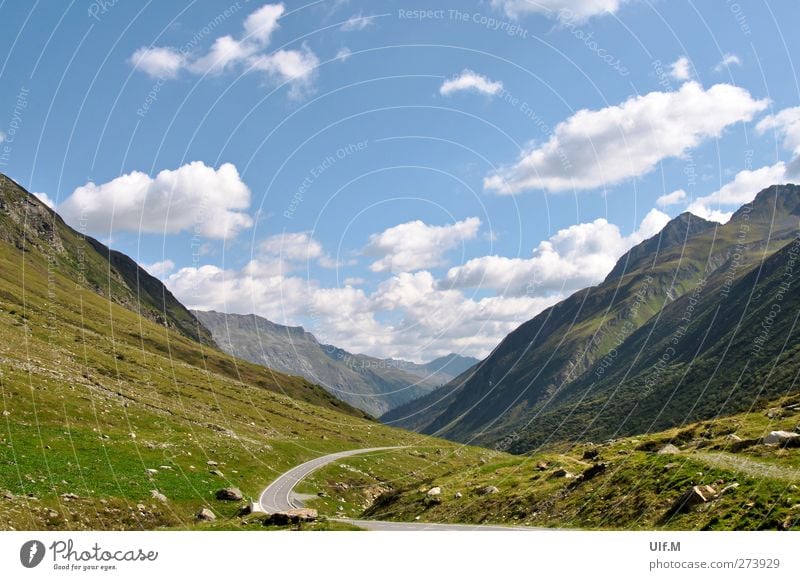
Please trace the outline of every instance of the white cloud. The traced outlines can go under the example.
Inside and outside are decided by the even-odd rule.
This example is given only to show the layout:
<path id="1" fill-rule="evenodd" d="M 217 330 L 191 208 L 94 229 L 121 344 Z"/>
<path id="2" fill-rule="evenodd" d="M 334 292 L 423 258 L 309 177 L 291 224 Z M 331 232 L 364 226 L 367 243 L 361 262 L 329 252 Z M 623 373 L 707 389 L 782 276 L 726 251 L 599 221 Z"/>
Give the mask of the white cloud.
<path id="1" fill-rule="evenodd" d="M 655 92 L 630 98 L 621 104 L 597 110 L 581 110 L 557 125 L 548 141 L 523 153 L 515 164 L 484 178 L 484 188 L 502 193 L 514 194 L 529 189 L 560 191 L 571 189 L 588 189 L 618 183 L 626 179 L 648 173 L 661 161 L 667 158 L 680 156 L 706 139 L 719 137 L 725 128 L 740 121 L 750 121 L 755 113 L 767 107 L 768 100 L 756 100 L 744 89 L 726 84 L 717 84 L 705 91 L 697 82 L 687 82 L 676 92 Z"/>
<path id="2" fill-rule="evenodd" d="M 366 255 L 381 257 L 370 265 L 372 272 L 406 272 L 445 265 L 444 254 L 466 240 L 475 238 L 482 222 L 476 216 L 445 226 L 432 226 L 418 220 L 405 223 L 389 228 L 381 233 L 371 235 L 369 242 L 364 251 Z"/>
<path id="3" fill-rule="evenodd" d="M 714 69 L 716 72 L 720 72 L 728 68 L 733 65 L 741 66 L 741 62 L 740 58 L 736 55 L 731 53 L 725 53 L 720 62 L 716 65 Z"/>
<path id="4" fill-rule="evenodd" d="M 683 55 L 670 65 L 670 76 L 674 79 L 680 81 L 686 81 L 690 79 L 692 75 L 691 72 L 691 65 L 689 59 Z"/>
<path id="5" fill-rule="evenodd" d="M 494 255 L 475 258 L 460 266 L 450 269 L 439 285 L 451 288 L 489 288 L 508 296 L 549 296 L 554 294 L 563 295 L 596 283 L 602 280 L 625 252 L 638 243 L 658 233 L 669 220 L 669 216 L 653 208 L 645 217 L 636 231 L 629 236 L 623 236 L 617 226 L 602 218 L 597 219 L 592 222 L 574 225 L 559 231 L 548 240 L 540 242 L 530 258 L 511 258 Z"/>
<path id="6" fill-rule="evenodd" d="M 180 71 L 186 65 L 186 59 L 178 50 L 171 47 L 141 47 L 135 51 L 129 60 L 132 65 L 135 69 L 143 72 L 154 78 L 165 78 L 169 79 L 177 77 Z"/>
<path id="7" fill-rule="evenodd" d="M 760 120 L 756 127 L 759 134 L 763 134 L 770 130 L 774 130 L 777 137 L 783 137 L 783 147 L 788 150 L 800 156 L 800 106 L 797 107 L 787 108 L 774 115 L 769 115 Z"/>
<path id="8" fill-rule="evenodd" d="M 158 261 L 151 264 L 141 264 L 142 267 L 149 273 L 155 277 L 160 279 L 165 277 L 173 271 L 175 267 L 175 263 L 171 260 L 167 259 L 162 261 Z"/>
<path id="9" fill-rule="evenodd" d="M 440 94 L 444 96 L 449 96 L 456 92 L 467 91 L 476 92 L 491 96 L 495 95 L 503 89 L 503 84 L 499 81 L 492 81 L 485 76 L 479 74 L 469 69 L 464 69 L 458 76 L 444 82 L 439 89 Z"/>
<path id="10" fill-rule="evenodd" d="M 347 47 L 342 47 L 344 48 L 339 49 L 336 54 L 335 59 L 343 62 L 349 59 L 353 52 Z"/>
<path id="11" fill-rule="evenodd" d="M 687 207 L 688 211 L 705 219 L 722 223 L 727 222 L 735 209 L 744 204 L 751 202 L 760 191 L 771 185 L 784 183 L 786 178 L 786 166 L 782 161 L 771 166 L 767 166 L 754 170 L 744 170 L 737 173 L 733 180 L 711 194 L 696 199 Z"/>
<path id="12" fill-rule="evenodd" d="M 323 249 L 321 244 L 306 233 L 284 233 L 274 235 L 262 241 L 259 245 L 260 250 L 265 254 L 292 261 L 306 261 L 321 257 L 323 254 Z"/>
<path id="13" fill-rule="evenodd" d="M 360 31 L 374 24 L 373 17 L 371 16 L 363 16 L 363 12 L 350 17 L 341 27 L 341 30 L 346 32 L 355 31 Z"/>
<path id="14" fill-rule="evenodd" d="M 271 5 L 267 4 L 248 15 L 244 22 L 244 29 L 247 38 L 255 40 L 262 44 L 267 44 L 270 40 L 271 35 L 278 26 L 278 21 L 285 11 L 284 4 L 279 4 Z"/>
<path id="15" fill-rule="evenodd" d="M 659 207 L 666 207 L 674 205 L 679 203 L 685 200 L 687 196 L 686 192 L 682 189 L 678 189 L 668 194 L 665 194 L 659 197 L 656 201 L 656 205 Z"/>
<path id="16" fill-rule="evenodd" d="M 584 20 L 593 16 L 615 13 L 626 0 L 492 0 L 492 6 L 503 10 L 508 17 L 518 18 L 527 14 L 542 14 L 552 18 L 559 18 L 563 20 Z"/>
<path id="17" fill-rule="evenodd" d="M 92 182 L 77 188 L 58 208 L 65 220 L 73 224 L 85 224 L 90 231 L 106 233 L 115 229 L 147 233 L 176 233 L 191 229 L 208 238 L 227 238 L 235 236 L 239 231 L 252 225 L 253 219 L 244 211 L 249 208 L 251 194 L 234 165 L 226 163 L 215 169 L 195 160 L 174 170 L 163 170 L 154 177 L 135 171 L 99 185 Z"/>
<path id="18" fill-rule="evenodd" d="M 266 51 L 274 31 L 279 27 L 279 20 L 285 11 L 284 4 L 266 4 L 247 16 L 243 23 L 241 36 L 224 35 L 216 38 L 207 52 L 200 55 L 188 55 L 170 47 L 141 48 L 129 59 L 136 69 L 158 78 L 175 78 L 182 69 L 198 75 L 216 75 L 240 67 L 246 72 L 263 72 L 272 80 L 280 83 L 287 82 L 291 84 L 291 96 L 296 97 L 306 93 L 313 79 L 313 73 L 319 63 L 318 57 L 306 45 L 301 49 L 283 49 L 273 52 Z"/>
<path id="19" fill-rule="evenodd" d="M 56 205 L 54 201 L 46 193 L 36 192 L 31 193 L 50 209 L 56 209 Z"/>

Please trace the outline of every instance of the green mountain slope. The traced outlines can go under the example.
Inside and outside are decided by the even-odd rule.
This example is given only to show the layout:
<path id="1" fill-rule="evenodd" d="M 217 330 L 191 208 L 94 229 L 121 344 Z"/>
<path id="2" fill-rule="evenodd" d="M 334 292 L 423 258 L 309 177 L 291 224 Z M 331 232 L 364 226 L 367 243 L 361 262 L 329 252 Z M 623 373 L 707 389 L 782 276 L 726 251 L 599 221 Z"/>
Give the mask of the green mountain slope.
<path id="1" fill-rule="evenodd" d="M 241 315 L 212 312 L 193 311 L 194 315 L 211 331 L 216 342 L 223 350 L 240 358 L 290 374 L 298 375 L 324 387 L 337 397 L 376 416 L 425 394 L 449 381 L 466 368 L 475 364 L 477 360 L 453 354 L 423 365 L 401 360 L 376 358 L 348 352 L 335 346 L 320 344 L 314 336 L 300 327 L 290 327 L 277 324 L 256 315 Z"/>
<path id="2" fill-rule="evenodd" d="M 38 201 L 6 179 L 0 192 L 0 214 L 3 224 L 0 246 L 0 529 L 148 529 L 160 527 L 195 527 L 194 514 L 204 506 L 223 518 L 232 518 L 242 504 L 215 500 L 215 491 L 228 486 L 239 487 L 246 497 L 253 497 L 278 474 L 319 454 L 360 447 L 415 444 L 449 450 L 450 462 L 417 461 L 415 471 L 438 470 L 476 461 L 477 451 L 386 427 L 307 381 L 240 360 L 181 334 L 177 317 L 167 324 L 139 314 L 133 290 L 124 300 L 125 277 Z M 118 265 L 128 262 L 122 255 L 112 258 Z M 155 286 L 151 290 L 166 297 L 165 291 Z M 86 254 L 72 253 L 71 245 Z"/>
<path id="3" fill-rule="evenodd" d="M 620 429 L 628 434 L 646 426 L 640 407 L 615 406 L 619 399 L 611 396 L 617 386 L 633 378 L 628 371 L 633 360 L 654 365 L 652 358 L 661 356 L 659 340 L 671 340 L 682 309 L 691 303 L 696 321 L 701 310 L 722 306 L 727 315 L 736 312 L 726 304 L 734 302 L 744 307 L 750 291 L 742 280 L 752 271 L 756 271 L 768 257 L 791 242 L 797 233 L 800 210 L 800 188 L 794 185 L 774 186 L 760 193 L 752 204 L 739 210 L 729 223 L 718 227 L 686 213 L 671 221 L 657 237 L 646 240 L 623 257 L 602 284 L 580 291 L 534 318 L 509 335 L 472 374 L 446 387 L 452 393 L 424 414 L 417 407 L 399 408 L 389 418 L 395 423 L 457 440 L 492 445 L 513 439 L 512 450 L 523 451 L 551 439 L 608 436 Z M 695 418 L 719 411 L 712 402 L 700 404 L 690 414 L 686 397 L 672 400 L 658 427 L 675 424 L 682 415 Z M 674 376 L 662 372 L 648 383 L 653 404 L 659 404 Z M 714 338 L 705 344 L 709 348 L 731 332 L 732 319 L 717 318 Z M 717 288 L 715 292 L 705 292 L 701 307 L 695 305 L 697 287 Z M 771 345 L 796 336 L 775 332 L 768 338 Z M 768 281 L 759 277 L 757 285 L 761 292 L 771 292 Z M 594 401 L 592 410 L 574 408 L 578 400 L 582 405 Z M 741 410 L 745 394 L 727 412 Z M 741 343 L 726 356 L 741 357 Z M 700 382 L 708 378 L 695 372 L 690 380 Z M 687 349 L 696 343 L 686 339 L 680 346 Z M 748 316 L 757 318 L 759 314 L 748 306 Z M 593 421 L 598 405 L 604 414 Z M 682 356 L 690 358 L 695 354 L 688 349 Z M 588 429 L 600 421 L 604 428 Z M 711 323 L 706 319 L 692 328 Z"/>

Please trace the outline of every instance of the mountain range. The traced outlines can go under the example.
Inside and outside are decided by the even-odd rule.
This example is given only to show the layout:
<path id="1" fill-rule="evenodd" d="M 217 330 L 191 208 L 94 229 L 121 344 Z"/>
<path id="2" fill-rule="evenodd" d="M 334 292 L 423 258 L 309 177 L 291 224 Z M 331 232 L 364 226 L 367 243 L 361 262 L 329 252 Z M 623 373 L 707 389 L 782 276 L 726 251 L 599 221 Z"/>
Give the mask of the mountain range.
<path id="1" fill-rule="evenodd" d="M 438 390 L 382 416 L 384 422 L 459 441 L 524 452 L 554 441 L 598 440 L 667 428 L 700 419 L 738 412 L 796 388 L 800 351 L 796 323 L 800 307 L 798 251 L 800 247 L 800 186 L 775 185 L 760 192 L 752 202 L 740 208 L 724 226 L 684 213 L 669 222 L 659 234 L 638 244 L 623 256 L 601 284 L 579 291 L 525 323 L 504 339 L 485 360 Z"/>
<path id="2" fill-rule="evenodd" d="M 215 312 L 191 311 L 210 332 L 222 350 L 242 359 L 293 375 L 298 375 L 322 386 L 338 398 L 377 417 L 398 406 L 420 397 L 448 382 L 476 364 L 478 359 L 452 354 L 422 364 L 396 359 L 381 359 L 360 354 L 353 354 L 333 345 L 321 344 L 314 335 L 300 327 L 283 326 L 256 315 L 241 315 Z"/>

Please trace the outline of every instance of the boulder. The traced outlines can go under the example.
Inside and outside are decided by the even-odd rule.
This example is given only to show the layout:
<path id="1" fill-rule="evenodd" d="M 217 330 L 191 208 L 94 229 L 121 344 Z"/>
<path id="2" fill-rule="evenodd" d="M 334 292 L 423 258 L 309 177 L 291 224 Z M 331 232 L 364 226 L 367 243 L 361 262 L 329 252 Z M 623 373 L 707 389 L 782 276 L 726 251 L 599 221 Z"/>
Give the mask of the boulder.
<path id="1" fill-rule="evenodd" d="M 215 514 L 210 510 L 206 508 L 202 508 L 196 515 L 196 519 L 200 521 L 212 521 L 216 520 Z"/>
<path id="2" fill-rule="evenodd" d="M 559 468 L 552 472 L 550 476 L 551 479 L 569 477 L 570 473 L 566 470 L 562 468 Z"/>
<path id="3" fill-rule="evenodd" d="M 767 445 L 788 445 L 795 446 L 799 441 L 795 442 L 795 440 L 800 440 L 800 434 L 786 431 L 773 431 L 763 438 L 763 443 Z"/>
<path id="4" fill-rule="evenodd" d="M 588 468 L 582 472 L 581 477 L 581 481 L 588 481 L 592 479 L 605 471 L 607 467 L 607 463 L 597 463 Z"/>
<path id="5" fill-rule="evenodd" d="M 728 485 L 721 489 L 720 494 L 721 495 L 734 490 L 738 488 L 740 484 L 735 482 Z"/>
<path id="6" fill-rule="evenodd" d="M 487 495 L 494 494 L 499 492 L 499 489 L 495 486 L 488 486 L 481 488 L 477 491 L 478 495 Z"/>
<path id="7" fill-rule="evenodd" d="M 433 487 L 427 491 L 427 495 L 430 496 L 437 496 L 441 494 L 441 488 L 439 487 Z"/>
<path id="8" fill-rule="evenodd" d="M 303 522 L 307 522 L 314 521 L 318 518 L 318 514 L 317 510 L 308 508 L 302 508 L 298 509 L 293 509 L 274 513 L 264 520 L 265 525 L 284 525 L 297 524 Z"/>
<path id="9" fill-rule="evenodd" d="M 671 511 L 675 512 L 679 512 L 701 504 L 706 503 L 714 499 L 719 495 L 715 489 L 709 485 L 697 485 L 690 488 L 680 496 L 673 506 Z"/>
<path id="10" fill-rule="evenodd" d="M 166 496 L 158 491 L 159 490 L 151 490 L 151 494 L 152 498 L 165 504 L 168 500 Z"/>
<path id="11" fill-rule="evenodd" d="M 582 456 L 583 461 L 584 460 L 592 460 L 596 459 L 599 455 L 599 451 L 596 449 L 588 449 L 586 450 L 585 450 Z"/>
<path id="12" fill-rule="evenodd" d="M 660 449 L 656 454 L 663 455 L 676 454 L 680 452 L 679 448 L 672 444 L 667 444 Z"/>
<path id="13" fill-rule="evenodd" d="M 222 489 L 218 490 L 215 495 L 218 500 L 229 501 L 239 501 L 243 499 L 243 495 L 240 489 L 232 487 Z"/>

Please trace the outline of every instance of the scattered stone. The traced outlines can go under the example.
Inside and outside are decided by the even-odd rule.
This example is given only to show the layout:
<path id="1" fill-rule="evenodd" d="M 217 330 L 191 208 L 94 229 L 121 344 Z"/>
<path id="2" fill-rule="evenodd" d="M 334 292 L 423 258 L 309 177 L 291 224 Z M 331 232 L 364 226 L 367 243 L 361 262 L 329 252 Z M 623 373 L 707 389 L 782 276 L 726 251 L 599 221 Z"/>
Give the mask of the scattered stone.
<path id="1" fill-rule="evenodd" d="M 593 460 L 599 457 L 599 451 L 596 449 L 589 449 L 585 450 L 582 456 L 583 461 L 584 460 Z"/>
<path id="2" fill-rule="evenodd" d="M 218 464 L 216 461 L 210 460 L 208 462 L 207 460 L 207 465 L 211 467 L 214 467 L 218 465 Z"/>
<path id="3" fill-rule="evenodd" d="M 224 475 L 221 471 L 214 469 L 212 470 L 210 470 L 210 474 L 220 477 L 224 477 Z"/>
<path id="4" fill-rule="evenodd" d="M 581 481 L 588 481 L 592 479 L 605 471 L 607 467 L 607 463 L 597 463 L 586 469 L 580 476 Z"/>
<path id="5" fill-rule="evenodd" d="M 741 442 L 742 438 L 735 434 L 727 434 L 724 439 L 727 441 L 732 442 Z"/>
<path id="6" fill-rule="evenodd" d="M 141 512 L 145 512 L 147 508 L 146 507 L 144 504 L 140 503 L 135 507 Z"/>
<path id="7" fill-rule="evenodd" d="M 794 446 L 800 443 L 800 434 L 786 431 L 773 431 L 763 438 L 763 443 L 766 445 L 789 445 Z"/>
<path id="8" fill-rule="evenodd" d="M 243 495 L 240 489 L 232 487 L 221 489 L 216 492 L 216 497 L 218 500 L 229 501 L 239 501 L 243 499 Z"/>
<path id="9" fill-rule="evenodd" d="M 4 499 L 8 500 L 12 500 L 16 499 L 16 497 L 12 492 L 8 490 L 4 490 L 0 496 Z"/>
<path id="10" fill-rule="evenodd" d="M 73 493 L 65 493 L 61 495 L 62 498 L 69 501 L 70 500 L 74 500 L 79 499 L 79 496 Z"/>
<path id="11" fill-rule="evenodd" d="M 160 468 L 158 469 L 165 470 L 172 470 L 172 467 L 167 465 L 162 465 L 158 467 Z"/>
<path id="12" fill-rule="evenodd" d="M 495 486 L 485 486 L 487 487 L 480 488 L 478 491 L 478 495 L 487 495 L 494 494 L 499 492 L 499 489 Z"/>
<path id="13" fill-rule="evenodd" d="M 663 455 L 676 454 L 680 452 L 679 448 L 672 444 L 667 444 L 660 449 L 656 454 Z"/>
<path id="14" fill-rule="evenodd" d="M 216 515 L 212 511 L 207 508 L 202 508 L 196 515 L 196 519 L 200 521 L 212 521 L 216 520 Z"/>
<path id="15" fill-rule="evenodd" d="M 433 487 L 427 491 L 427 495 L 430 496 L 437 496 L 441 494 L 441 488 L 439 487 Z"/>
<path id="16" fill-rule="evenodd" d="M 543 461 L 536 464 L 538 465 L 536 466 L 537 470 L 542 471 L 548 469 L 548 463 Z"/>
<path id="17" fill-rule="evenodd" d="M 317 493 L 318 497 L 325 498 L 323 497 L 328 497 L 328 495 L 325 491 L 321 491 Z"/>
<path id="18" fill-rule="evenodd" d="M 309 522 L 317 520 L 318 516 L 317 510 L 308 508 L 300 508 L 274 513 L 264 520 L 265 525 L 283 525 L 296 524 L 302 522 Z"/>
<path id="19" fill-rule="evenodd" d="M 462 493 L 460 492 L 456 492 L 454 495 L 455 499 L 459 499 L 463 497 Z"/>
<path id="20" fill-rule="evenodd" d="M 551 480 L 552 479 L 561 478 L 566 478 L 571 477 L 571 475 L 566 469 L 560 468 L 556 470 L 550 475 Z"/>
<path id="21" fill-rule="evenodd" d="M 151 494 L 152 498 L 165 504 L 168 500 L 166 496 L 158 491 L 159 490 L 151 490 Z"/>
<path id="22" fill-rule="evenodd" d="M 701 504 L 706 503 L 714 499 L 719 495 L 715 489 L 709 485 L 697 485 L 693 486 L 681 495 L 672 507 L 671 511 L 676 513 Z"/>
<path id="23" fill-rule="evenodd" d="M 157 469 L 149 468 L 146 470 L 148 474 L 157 474 L 158 472 L 158 470 Z"/>
<path id="24" fill-rule="evenodd" d="M 721 489 L 720 494 L 721 495 L 734 490 L 738 488 L 740 484 L 735 482 L 728 485 Z"/>
<path id="25" fill-rule="evenodd" d="M 768 409 L 766 413 L 765 413 L 767 417 L 771 419 L 775 419 L 782 418 L 783 416 L 782 410 L 778 408 L 771 408 L 769 409 Z"/>

